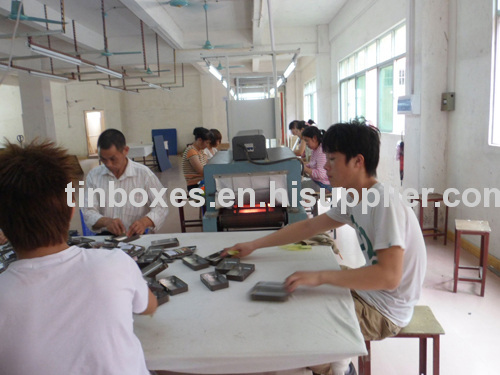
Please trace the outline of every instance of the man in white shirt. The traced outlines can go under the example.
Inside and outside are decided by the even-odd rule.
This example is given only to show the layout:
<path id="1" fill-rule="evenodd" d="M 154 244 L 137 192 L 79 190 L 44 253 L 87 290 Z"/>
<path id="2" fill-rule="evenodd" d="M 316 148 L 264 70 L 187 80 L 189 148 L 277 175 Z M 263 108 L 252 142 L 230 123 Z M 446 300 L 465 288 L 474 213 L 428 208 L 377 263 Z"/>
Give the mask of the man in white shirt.
<path id="1" fill-rule="evenodd" d="M 149 290 L 136 263 L 120 249 L 85 249 L 67 245 L 69 225 L 74 209 L 68 206 L 65 188 L 74 178 L 72 160 L 65 151 L 48 142 L 40 144 L 29 144 L 24 148 L 9 143 L 0 158 L 0 225 L 14 248 L 18 259 L 10 264 L 0 276 L 0 374 L 23 375 L 29 374 L 50 375 L 84 374 L 93 375 L 149 375 L 141 344 L 133 331 L 133 314 L 153 314 L 157 306 L 157 299 Z"/>
<path id="2" fill-rule="evenodd" d="M 357 205 L 346 205 L 346 212 L 342 212 L 342 206 L 338 204 L 325 214 L 290 225 L 269 235 L 250 242 L 236 244 L 224 251 L 234 250 L 243 258 L 259 248 L 282 245 L 306 239 L 316 234 L 348 224 L 356 230 L 360 246 L 367 264 L 362 268 L 332 271 L 296 272 L 288 277 L 285 283 L 290 292 L 302 285 L 313 286 L 327 284 L 349 288 L 353 296 L 356 313 L 365 340 L 378 340 L 395 335 L 410 322 L 414 307 L 419 298 L 426 270 L 426 249 L 420 227 L 412 209 L 403 203 L 401 196 L 388 187 L 376 180 L 376 169 L 379 161 L 380 135 L 376 128 L 366 125 L 364 121 L 353 120 L 349 123 L 336 124 L 329 128 L 323 139 L 323 148 L 327 155 L 325 167 L 331 186 L 355 190 L 359 198 Z M 341 375 L 355 373 L 353 365 L 347 361 L 311 367 L 314 373 Z M 364 204 L 367 190 L 379 195 L 380 203 L 374 207 Z M 347 200 L 353 202 L 353 193 L 349 193 Z"/>
<path id="3" fill-rule="evenodd" d="M 115 129 L 108 129 L 101 134 L 97 143 L 100 160 L 103 164 L 91 170 L 87 176 L 85 196 L 85 207 L 82 211 L 86 225 L 94 231 L 106 231 L 116 235 L 126 234 L 130 236 L 137 234 L 143 234 L 147 228 L 159 229 L 165 220 L 169 209 L 158 204 L 154 207 L 149 206 L 157 199 L 152 189 L 159 193 L 163 188 L 161 182 L 148 167 L 128 159 L 127 155 L 129 150 L 123 133 Z M 98 194 L 93 194 L 92 204 L 90 204 L 89 189 L 102 189 L 105 193 L 103 198 Z M 122 195 L 115 191 L 123 189 L 127 196 Z M 142 189 L 145 193 L 138 193 L 138 188 Z M 117 204 L 111 204 L 110 199 L 115 200 Z M 125 205 L 120 204 L 125 199 Z M 100 200 L 105 199 L 104 205 Z"/>

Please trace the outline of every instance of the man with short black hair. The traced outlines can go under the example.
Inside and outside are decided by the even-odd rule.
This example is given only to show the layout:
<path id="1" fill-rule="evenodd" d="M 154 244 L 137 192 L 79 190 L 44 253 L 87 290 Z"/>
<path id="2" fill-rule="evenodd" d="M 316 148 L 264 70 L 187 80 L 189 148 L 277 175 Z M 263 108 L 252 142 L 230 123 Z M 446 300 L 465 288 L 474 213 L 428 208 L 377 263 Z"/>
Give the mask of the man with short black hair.
<path id="1" fill-rule="evenodd" d="M 103 164 L 91 170 L 88 175 L 86 183 L 85 206 L 82 211 L 86 225 L 94 231 L 106 231 L 116 235 L 126 234 L 130 236 L 137 234 L 143 234 L 147 228 L 159 229 L 164 222 L 168 213 L 168 208 L 159 204 L 150 208 L 151 203 L 155 201 L 155 195 L 151 189 L 160 192 L 163 187 L 156 175 L 147 167 L 131 160 L 127 157 L 129 149 L 123 133 L 115 129 L 107 129 L 99 137 L 97 145 L 100 159 Z M 89 188 L 94 190 L 100 188 L 105 192 L 105 202 L 102 208 L 98 193 L 93 195 L 93 205 L 89 204 Z M 136 204 L 143 201 L 143 196 L 136 191 L 132 196 L 134 202 L 130 201 L 131 195 L 137 187 L 143 189 L 147 195 L 147 201 L 141 206 Z M 124 205 L 110 204 L 110 198 L 117 201 L 126 200 Z M 124 189 L 126 197 L 112 193 L 118 189 Z M 113 191 L 110 188 L 110 182 L 113 187 Z"/>
<path id="2" fill-rule="evenodd" d="M 312 286 L 327 284 L 351 289 L 360 327 L 365 340 L 378 340 L 395 335 L 410 322 L 414 307 L 419 298 L 426 270 L 426 248 L 418 221 L 412 209 L 403 203 L 401 196 L 391 188 L 377 181 L 376 174 L 380 150 L 380 134 L 378 130 L 362 121 L 355 120 L 351 122 L 332 125 L 324 135 L 323 148 L 328 157 L 325 166 L 330 183 L 334 187 L 354 189 L 359 197 L 358 205 L 346 205 L 347 211 L 342 213 L 342 205 L 338 204 L 322 215 L 293 224 L 269 235 L 250 242 L 237 244 L 225 251 L 234 250 L 239 252 L 239 257 L 247 256 L 256 249 L 293 243 L 347 224 L 355 229 L 361 249 L 366 260 L 366 265 L 360 268 L 309 272 L 297 272 L 287 277 L 286 286 L 291 292 L 301 285 Z M 356 373 L 352 363 L 340 362 L 311 368 L 315 373 L 340 375 Z M 368 189 L 379 194 L 380 203 L 374 207 L 363 204 L 363 191 Z M 351 204 L 355 196 L 349 192 L 347 199 Z"/>
<path id="3" fill-rule="evenodd" d="M 29 144 L 24 148 L 10 143 L 0 155 L 0 225 L 14 248 L 18 258 L 0 276 L 0 373 L 11 375 L 37 374 L 42 375 L 93 374 L 148 375 L 141 343 L 133 331 L 133 314 L 153 314 L 157 306 L 157 299 L 149 290 L 136 263 L 120 249 L 85 249 L 67 245 L 68 231 L 74 208 L 68 206 L 66 190 L 67 184 L 74 181 L 74 163 L 65 150 L 46 142 L 41 144 Z"/>

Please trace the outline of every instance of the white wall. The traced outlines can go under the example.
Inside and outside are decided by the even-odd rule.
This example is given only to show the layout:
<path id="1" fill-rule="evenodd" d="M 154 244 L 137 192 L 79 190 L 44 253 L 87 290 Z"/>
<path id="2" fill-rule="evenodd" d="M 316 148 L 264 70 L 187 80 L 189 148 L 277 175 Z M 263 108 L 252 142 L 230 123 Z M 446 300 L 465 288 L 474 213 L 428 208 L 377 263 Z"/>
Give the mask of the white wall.
<path id="1" fill-rule="evenodd" d="M 500 162 L 500 149 L 487 146 L 489 118 L 493 2 L 489 0 L 467 1 L 446 0 L 426 1 L 416 0 L 415 5 L 415 39 L 413 44 L 415 55 L 415 65 L 409 74 L 413 73 L 415 93 L 421 97 L 421 115 L 406 118 L 405 151 L 405 187 L 421 188 L 432 187 L 438 192 L 453 187 L 463 191 L 468 188 L 500 188 L 498 166 Z M 402 20 L 407 18 L 410 1 L 390 0 L 374 0 L 370 1 L 349 1 L 338 16 L 330 24 L 332 80 L 332 123 L 339 118 L 338 106 L 337 63 L 358 48 L 367 43 Z M 493 229 L 490 239 L 490 254 L 500 258 L 500 209 L 482 207 L 470 208 L 462 204 L 449 210 L 449 229 L 454 231 L 454 218 L 488 220 Z M 395 148 L 399 135 L 382 134 L 381 160 L 378 171 L 380 180 L 398 185 L 398 164 L 395 160 Z M 456 109 L 451 112 L 440 112 L 440 94 L 447 91 L 456 91 Z M 471 236 L 471 241 L 478 245 L 478 240 Z"/>
<path id="2" fill-rule="evenodd" d="M 498 165 L 500 165 L 500 148 L 488 146 L 487 142 L 489 122 L 489 115 L 492 27 L 492 1 L 486 0 L 478 0 L 473 2 L 457 1 L 456 15 L 457 19 L 455 79 L 456 104 L 455 111 L 449 113 L 449 121 L 447 185 L 463 191 L 467 188 L 472 187 L 479 189 L 490 187 L 500 188 L 500 179 Z M 492 230 L 489 249 L 490 253 L 500 259 L 500 210 L 496 208 L 471 208 L 461 205 L 456 208 L 450 209 L 450 218 L 452 223 L 455 218 L 462 219 L 479 219 L 488 220 Z M 473 241 L 478 244 L 477 240 Z"/>
<path id="3" fill-rule="evenodd" d="M 406 18 L 407 12 L 407 1 L 395 0 L 379 0 L 377 1 L 349 1 L 330 24 L 329 31 L 331 58 L 330 64 L 331 68 L 331 115 L 330 124 L 337 123 L 340 119 L 338 90 L 338 63 L 356 50 L 374 39 Z M 378 180 L 396 187 L 400 186 L 399 169 L 399 163 L 396 159 L 396 144 L 400 139 L 400 135 L 390 134 L 383 134 L 381 138 L 381 150 L 378 171 Z"/>
<path id="4" fill-rule="evenodd" d="M 17 135 L 23 135 L 24 133 L 22 119 L 21 100 L 18 79 L 14 76 L 6 76 L 6 77 L 3 83 L 0 87 L 0 144 L 3 144 L 5 138 L 15 144 Z M 2 72 L 0 72 L 0 79 L 2 76 Z"/>

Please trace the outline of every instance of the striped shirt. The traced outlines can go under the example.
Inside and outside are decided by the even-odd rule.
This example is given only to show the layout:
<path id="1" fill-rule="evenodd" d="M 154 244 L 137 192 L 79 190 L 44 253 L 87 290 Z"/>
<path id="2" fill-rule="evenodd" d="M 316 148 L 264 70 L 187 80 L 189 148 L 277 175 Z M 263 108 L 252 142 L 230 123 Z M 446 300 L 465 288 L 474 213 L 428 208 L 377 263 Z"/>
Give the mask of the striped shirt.
<path id="1" fill-rule="evenodd" d="M 198 184 L 203 178 L 203 174 L 200 174 L 194 169 L 189 160 L 194 157 L 198 159 L 202 166 L 205 166 L 207 163 L 207 155 L 202 151 L 198 151 L 193 145 L 189 145 L 185 150 L 182 156 L 182 168 L 184 176 L 186 180 L 187 186 Z"/>
<path id="2" fill-rule="evenodd" d="M 163 186 L 154 173 L 147 167 L 128 159 L 127 167 L 118 180 L 103 164 L 89 171 L 86 182 L 85 201 L 85 206 L 82 211 L 86 225 L 91 229 L 101 217 L 117 218 L 121 219 L 126 228 L 139 219 L 146 216 L 154 223 L 154 229 L 159 229 L 164 222 L 168 213 L 168 207 L 163 207 L 157 202 L 156 207 L 150 207 L 151 203 L 155 200 L 156 195 L 152 193 L 151 188 L 156 189 L 159 193 Z M 137 188 L 143 189 L 147 194 L 147 200 L 142 207 L 135 207 L 131 204 L 130 197 L 130 192 Z M 96 191 L 93 195 L 93 204 L 89 207 L 89 188 L 101 188 L 105 192 L 104 197 L 103 207 L 100 207 L 100 195 Z M 113 198 L 116 203 L 114 207 L 110 207 L 110 201 L 109 182 L 114 182 L 114 191 Z M 140 205 L 144 200 L 142 193 L 137 192 L 132 196 L 135 201 L 134 205 Z M 126 192 L 127 198 L 121 196 L 119 188 Z M 126 204 L 121 207 L 117 207 L 116 204 L 120 204 L 126 198 Z M 163 200 L 167 203 L 166 197 L 163 195 Z"/>

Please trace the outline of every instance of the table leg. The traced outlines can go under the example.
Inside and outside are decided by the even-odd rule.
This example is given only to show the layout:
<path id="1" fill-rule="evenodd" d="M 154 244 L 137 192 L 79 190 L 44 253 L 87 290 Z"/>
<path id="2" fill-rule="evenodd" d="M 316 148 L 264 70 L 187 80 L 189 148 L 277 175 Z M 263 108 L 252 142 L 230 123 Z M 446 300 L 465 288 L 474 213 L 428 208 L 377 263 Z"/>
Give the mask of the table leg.
<path id="1" fill-rule="evenodd" d="M 434 216 L 433 233 L 435 234 L 433 238 L 434 238 L 435 241 L 437 238 L 436 234 L 438 230 L 438 208 L 436 205 L 437 202 L 434 202 Z"/>
<path id="2" fill-rule="evenodd" d="M 427 353 L 427 338 L 423 337 L 422 337 L 420 338 L 419 339 L 419 375 L 426 375 Z"/>
<path id="3" fill-rule="evenodd" d="M 433 338 L 433 375 L 439 375 L 440 371 L 440 337 L 439 335 L 435 335 L 431 338 Z"/>
<path id="4" fill-rule="evenodd" d="M 481 255 L 480 253 L 481 258 L 480 265 L 482 270 L 481 291 L 481 296 L 483 296 L 484 298 L 485 288 L 486 276 L 488 264 L 488 253 L 489 237 L 489 233 L 488 233 L 481 235 Z"/>
<path id="5" fill-rule="evenodd" d="M 453 292 L 456 293 L 457 291 L 458 276 L 459 266 L 460 251 L 461 233 L 458 229 L 455 232 L 455 247 L 454 268 L 454 281 Z"/>

